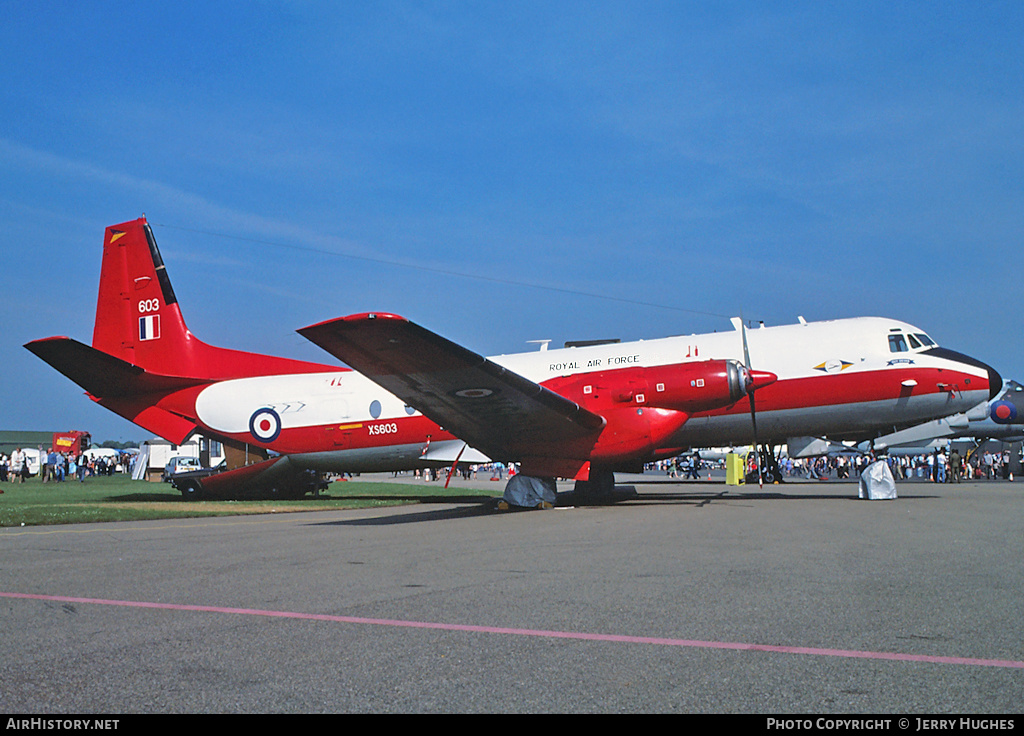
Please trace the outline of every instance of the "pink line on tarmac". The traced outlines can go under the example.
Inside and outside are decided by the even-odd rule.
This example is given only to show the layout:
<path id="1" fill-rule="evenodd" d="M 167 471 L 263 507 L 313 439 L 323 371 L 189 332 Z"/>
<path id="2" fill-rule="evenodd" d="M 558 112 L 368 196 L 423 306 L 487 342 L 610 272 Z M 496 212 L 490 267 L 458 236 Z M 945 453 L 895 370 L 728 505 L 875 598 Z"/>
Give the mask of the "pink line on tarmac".
<path id="1" fill-rule="evenodd" d="M 746 643 L 705 641 L 669 638 L 526 629 L 384 619 L 228 607 L 97 599 L 80 597 L 0 592 L 0 598 L 24 599 L 148 609 L 242 615 L 420 629 L 427 629 L 478 633 L 664 646 L 762 652 L 866 659 L 1024 669 L 1024 661 L 942 656 L 805 647 L 766 645 Z"/>

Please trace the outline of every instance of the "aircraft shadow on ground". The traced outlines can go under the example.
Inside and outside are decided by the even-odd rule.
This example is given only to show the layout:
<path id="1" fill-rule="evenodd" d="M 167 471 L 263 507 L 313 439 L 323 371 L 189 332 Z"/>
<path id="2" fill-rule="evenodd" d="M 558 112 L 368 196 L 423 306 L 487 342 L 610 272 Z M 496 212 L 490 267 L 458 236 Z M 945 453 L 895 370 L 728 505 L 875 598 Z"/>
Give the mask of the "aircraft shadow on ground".
<path id="1" fill-rule="evenodd" d="M 560 493 L 556 507 L 611 508 L 619 506 L 648 506 L 674 504 L 697 507 L 723 502 L 771 500 L 776 501 L 811 501 L 815 500 L 842 501 L 859 500 L 857 485 L 849 484 L 849 493 L 835 494 L 811 494 L 798 492 L 800 485 L 793 486 L 793 492 L 782 489 L 786 486 L 775 485 L 756 490 L 747 486 L 730 487 L 726 490 L 712 490 L 722 488 L 721 482 L 707 481 L 681 481 L 668 479 L 642 482 L 636 486 L 675 486 L 676 492 L 657 492 L 645 493 L 640 489 L 633 497 L 609 504 L 577 504 L 570 494 Z M 369 518 L 330 521 L 323 524 L 362 526 L 393 525 L 456 519 L 499 514 L 523 513 L 532 509 L 497 510 L 498 497 L 452 495 L 428 497 L 413 495 L 386 495 L 362 494 L 357 496 L 344 496 L 348 500 L 374 500 L 405 501 L 417 504 L 406 513 L 389 513 Z M 180 503 L 183 499 L 164 493 L 132 493 L 110 496 L 106 500 L 116 502 Z M 906 500 L 937 498 L 934 494 L 913 493 L 901 493 L 899 499 Z M 454 505 L 454 508 L 428 508 L 437 505 Z M 384 507 L 393 511 L 396 507 Z"/>
<path id="2" fill-rule="evenodd" d="M 725 491 L 718 493 L 661 493 L 649 494 L 639 493 L 637 497 L 630 501 L 630 505 L 654 505 L 669 502 L 689 503 L 702 505 L 716 501 L 745 500 L 767 500 L 790 501 L 815 500 L 838 501 L 857 501 L 861 500 L 855 487 L 851 493 L 842 495 L 828 494 L 797 494 L 764 490 L 754 491 Z M 916 499 L 937 498 L 937 496 L 921 494 L 900 494 L 898 499 L 911 500 Z"/>
<path id="3" fill-rule="evenodd" d="M 799 490 L 809 484 L 797 483 L 768 484 L 759 488 L 756 483 L 727 487 L 723 490 L 710 490 L 716 488 L 723 489 L 721 481 L 663 479 L 638 482 L 633 484 L 637 489 L 637 496 L 630 500 L 632 505 L 641 504 L 651 505 L 666 502 L 692 503 L 702 505 L 715 501 L 742 500 L 821 500 L 840 501 L 859 500 L 859 486 L 856 482 L 843 481 L 835 482 L 829 487 L 842 491 L 838 493 L 804 493 Z M 914 499 L 937 498 L 935 494 L 905 493 L 906 485 L 900 485 L 899 490 L 899 499 Z M 676 488 L 676 492 L 642 492 L 644 486 L 672 486 Z"/>
<path id="4" fill-rule="evenodd" d="M 157 493 L 130 493 L 126 494 L 113 495 L 105 497 L 103 501 L 112 502 L 130 502 L 163 503 L 176 504 L 181 502 L 182 498 L 180 495 L 173 495 L 165 493 L 161 494 Z"/>
<path id="5" fill-rule="evenodd" d="M 420 510 L 397 514 L 390 514 L 368 518 L 337 520 L 326 522 L 310 522 L 309 526 L 385 526 L 476 517 L 496 514 L 494 499 L 486 499 L 487 503 L 481 503 L 481 499 L 476 498 L 464 506 L 453 508 Z M 439 503 L 433 500 L 425 503 Z"/>
<path id="6" fill-rule="evenodd" d="M 576 504 L 560 495 L 556 508 L 609 508 L 633 506 L 677 505 L 699 507 L 718 502 L 738 502 L 763 500 L 776 501 L 812 501 L 819 500 L 843 502 L 860 501 L 856 486 L 851 486 L 851 493 L 842 495 L 824 494 L 790 493 L 774 490 L 741 491 L 732 489 L 716 492 L 704 491 L 669 493 L 640 493 L 630 498 L 607 504 Z M 498 510 L 496 498 L 466 497 L 453 496 L 424 499 L 413 496 L 408 499 L 421 502 L 419 507 L 406 513 L 393 513 L 367 518 L 314 522 L 310 524 L 353 526 L 384 526 L 487 516 L 529 513 L 545 513 L 545 511 L 532 509 Z M 930 494 L 907 494 L 898 496 L 903 500 L 914 500 L 938 498 Z M 455 508 L 435 509 L 422 509 L 422 506 L 432 504 L 466 504 Z M 371 495 L 361 497 L 367 499 L 379 498 Z"/>

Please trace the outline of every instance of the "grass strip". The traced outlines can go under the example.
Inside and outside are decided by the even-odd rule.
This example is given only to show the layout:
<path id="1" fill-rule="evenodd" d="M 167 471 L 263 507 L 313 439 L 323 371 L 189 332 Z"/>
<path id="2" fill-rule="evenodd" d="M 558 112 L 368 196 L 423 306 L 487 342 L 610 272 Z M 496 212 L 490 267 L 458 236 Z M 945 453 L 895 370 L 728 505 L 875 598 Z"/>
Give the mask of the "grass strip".
<path id="1" fill-rule="evenodd" d="M 217 500 L 186 501 L 170 484 L 133 480 L 127 475 L 88 477 L 82 483 L 75 480 L 45 483 L 34 477 L 23 483 L 1 483 L 0 492 L 0 527 L 220 516 L 364 508 L 405 504 L 484 500 L 493 497 L 493 492 L 469 489 L 448 490 L 437 486 L 351 480 L 331 483 L 327 492 L 294 500 Z"/>

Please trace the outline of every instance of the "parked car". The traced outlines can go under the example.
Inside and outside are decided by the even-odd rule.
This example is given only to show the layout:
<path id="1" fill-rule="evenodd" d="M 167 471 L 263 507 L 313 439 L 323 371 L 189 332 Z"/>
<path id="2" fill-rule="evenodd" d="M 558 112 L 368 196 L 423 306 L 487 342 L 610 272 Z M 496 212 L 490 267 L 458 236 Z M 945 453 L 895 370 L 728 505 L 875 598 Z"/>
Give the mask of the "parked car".
<path id="1" fill-rule="evenodd" d="M 162 474 L 162 480 L 170 483 L 172 476 L 178 473 L 194 471 L 203 469 L 198 458 L 186 456 L 174 456 L 167 463 Z"/>

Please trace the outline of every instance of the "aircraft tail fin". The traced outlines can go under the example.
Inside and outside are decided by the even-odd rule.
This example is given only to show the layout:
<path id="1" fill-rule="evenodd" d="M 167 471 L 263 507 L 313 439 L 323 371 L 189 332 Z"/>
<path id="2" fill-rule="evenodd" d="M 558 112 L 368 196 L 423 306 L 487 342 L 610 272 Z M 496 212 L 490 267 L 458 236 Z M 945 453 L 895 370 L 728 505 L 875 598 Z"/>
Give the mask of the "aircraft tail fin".
<path id="1" fill-rule="evenodd" d="M 203 380 L 216 380 L 283 373 L 304 373 L 331 368 L 317 364 L 215 347 L 202 342 L 191 333 L 184 320 L 151 227 L 144 217 L 107 228 L 105 232 L 101 272 L 92 347 L 149 373 Z"/>
<path id="2" fill-rule="evenodd" d="M 105 232 L 99 291 L 92 345 L 97 349 L 133 365 L 145 367 L 187 362 L 194 349 L 150 226 L 143 217 L 134 221 L 108 227 Z"/>

